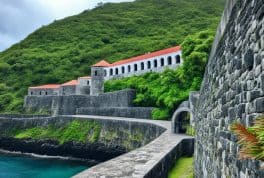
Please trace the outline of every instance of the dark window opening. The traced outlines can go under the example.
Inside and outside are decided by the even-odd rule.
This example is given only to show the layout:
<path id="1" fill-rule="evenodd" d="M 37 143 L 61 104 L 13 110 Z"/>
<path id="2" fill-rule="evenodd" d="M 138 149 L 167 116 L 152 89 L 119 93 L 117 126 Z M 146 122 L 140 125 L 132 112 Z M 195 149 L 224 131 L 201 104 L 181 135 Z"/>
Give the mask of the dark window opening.
<path id="1" fill-rule="evenodd" d="M 89 83 L 91 82 L 87 81 L 87 85 L 91 84 Z"/>
<path id="2" fill-rule="evenodd" d="M 105 69 L 104 71 L 104 76 L 108 75 L 107 74 L 107 71 Z"/>
<path id="3" fill-rule="evenodd" d="M 145 63 L 141 62 L 141 70 L 144 70 L 144 64 Z"/>
<path id="4" fill-rule="evenodd" d="M 45 95 L 48 95 L 48 92 L 46 90 Z"/>
<path id="5" fill-rule="evenodd" d="M 41 95 L 42 94 L 40 90 L 39 95 Z"/>
<path id="6" fill-rule="evenodd" d="M 134 71 L 137 71 L 137 64 L 134 64 Z"/>
<path id="7" fill-rule="evenodd" d="M 151 62 L 149 61 L 148 60 L 147 65 L 148 69 L 152 68 L 151 67 Z"/>
<path id="8" fill-rule="evenodd" d="M 29 92 L 31 93 L 32 96 L 33 94 L 33 92 Z"/>
<path id="9" fill-rule="evenodd" d="M 131 72 L 131 67 L 132 66 L 128 65 L 128 72 Z"/>
<path id="10" fill-rule="evenodd" d="M 161 58 L 161 66 L 164 66 L 164 58 Z"/>
<path id="11" fill-rule="evenodd" d="M 114 75 L 113 74 L 113 69 L 110 69 L 110 76 Z"/>
<path id="12" fill-rule="evenodd" d="M 154 67 L 156 68 L 158 65 L 157 60 L 154 60 Z"/>
<path id="13" fill-rule="evenodd" d="M 98 75 L 97 71 L 95 71 L 94 74 L 96 77 Z"/>
<path id="14" fill-rule="evenodd" d="M 125 67 L 122 67 L 122 73 L 125 73 Z"/>
<path id="15" fill-rule="evenodd" d="M 176 62 L 177 64 L 181 63 L 181 59 L 179 55 L 177 55 L 176 58 Z"/>
<path id="16" fill-rule="evenodd" d="M 118 75 L 118 71 L 119 72 L 117 67 L 115 70 L 115 74 Z"/>
<path id="17" fill-rule="evenodd" d="M 170 55 L 168 58 L 168 65 L 171 65 L 172 63 L 172 57 Z"/>

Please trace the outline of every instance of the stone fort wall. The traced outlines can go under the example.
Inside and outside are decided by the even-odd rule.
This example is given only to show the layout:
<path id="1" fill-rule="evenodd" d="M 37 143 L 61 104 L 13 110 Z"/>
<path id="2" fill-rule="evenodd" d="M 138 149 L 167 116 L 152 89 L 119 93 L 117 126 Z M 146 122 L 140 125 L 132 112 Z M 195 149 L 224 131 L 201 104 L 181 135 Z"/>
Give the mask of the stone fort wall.
<path id="1" fill-rule="evenodd" d="M 264 17 L 264 0 L 228 0 L 227 5 L 217 32 L 216 38 L 213 47 L 200 92 L 200 96 L 194 112 L 196 123 L 195 168 L 195 173 L 197 177 L 233 177 L 237 178 L 241 177 L 264 177 L 264 171 L 260 169 L 261 164 L 263 167 L 263 162 L 250 160 L 239 160 L 238 157 L 239 148 L 236 137 L 230 130 L 231 123 L 240 122 L 246 126 L 250 126 L 256 118 L 264 112 Z"/>
<path id="2" fill-rule="evenodd" d="M 126 89 L 120 91 L 105 93 L 98 96 L 82 95 L 55 96 L 25 96 L 24 107 L 28 110 L 34 112 L 47 112 L 53 115 L 73 115 L 77 114 L 88 115 L 104 115 L 120 117 L 146 118 L 147 119 L 151 118 L 151 113 L 154 108 L 134 108 L 133 101 L 136 95 L 135 90 L 130 89 Z"/>

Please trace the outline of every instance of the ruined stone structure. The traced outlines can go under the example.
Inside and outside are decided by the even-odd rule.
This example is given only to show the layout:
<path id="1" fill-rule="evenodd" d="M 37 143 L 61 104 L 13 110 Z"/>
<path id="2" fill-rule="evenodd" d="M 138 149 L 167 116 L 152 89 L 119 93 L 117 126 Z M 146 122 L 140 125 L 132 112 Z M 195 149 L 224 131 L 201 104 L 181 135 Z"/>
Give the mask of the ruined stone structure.
<path id="1" fill-rule="evenodd" d="M 219 178 L 222 177 L 243 178 L 247 177 L 254 178 L 259 178 L 264 177 L 264 170 L 259 168 L 263 166 L 263 162 L 251 160 L 238 160 L 238 154 L 239 148 L 236 137 L 230 130 L 231 123 L 240 122 L 246 126 L 251 126 L 256 117 L 264 112 L 264 14 L 264 0 L 228 0 L 226 8 L 219 26 L 206 71 L 200 92 L 199 100 L 197 102 L 194 113 L 196 133 L 195 158 L 195 175 L 200 178 L 211 177 Z"/>

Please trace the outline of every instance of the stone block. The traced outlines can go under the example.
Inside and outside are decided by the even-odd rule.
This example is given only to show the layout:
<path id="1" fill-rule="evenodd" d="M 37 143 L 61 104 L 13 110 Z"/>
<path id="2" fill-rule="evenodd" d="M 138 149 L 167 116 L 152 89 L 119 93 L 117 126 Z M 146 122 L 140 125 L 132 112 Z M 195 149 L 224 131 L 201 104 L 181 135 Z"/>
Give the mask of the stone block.
<path id="1" fill-rule="evenodd" d="M 264 97 L 256 99 L 255 104 L 255 106 L 256 112 L 260 113 L 264 112 Z"/>

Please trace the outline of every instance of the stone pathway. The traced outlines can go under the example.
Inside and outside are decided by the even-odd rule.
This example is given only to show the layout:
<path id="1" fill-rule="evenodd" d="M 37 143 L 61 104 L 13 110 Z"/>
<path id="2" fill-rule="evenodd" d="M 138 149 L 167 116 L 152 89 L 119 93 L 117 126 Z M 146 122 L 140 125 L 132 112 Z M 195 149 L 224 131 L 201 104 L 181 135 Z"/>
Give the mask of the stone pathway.
<path id="1" fill-rule="evenodd" d="M 110 117 L 100 116 L 75 115 L 70 117 L 87 118 L 101 119 L 122 120 L 127 120 L 131 122 L 137 122 L 148 123 L 158 125 L 165 128 L 167 130 L 157 138 L 148 144 L 142 147 L 120 156 L 110 160 L 97 165 L 82 172 L 73 177 L 78 178 L 82 178 L 84 177 L 91 178 L 141 178 L 148 174 L 152 169 L 162 161 L 163 161 L 166 156 L 175 150 L 176 146 L 184 139 L 191 139 L 192 137 L 180 134 L 171 134 L 171 121 L 160 121 L 139 119 L 125 118 Z"/>

